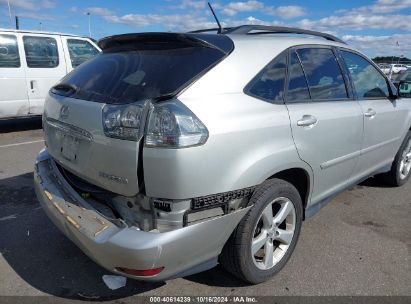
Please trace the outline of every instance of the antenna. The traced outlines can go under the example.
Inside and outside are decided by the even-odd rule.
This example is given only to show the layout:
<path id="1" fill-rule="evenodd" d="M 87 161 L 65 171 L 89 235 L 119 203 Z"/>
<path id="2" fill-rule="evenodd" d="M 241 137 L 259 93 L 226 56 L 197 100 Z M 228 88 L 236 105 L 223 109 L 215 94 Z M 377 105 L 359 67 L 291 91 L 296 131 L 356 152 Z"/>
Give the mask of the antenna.
<path id="1" fill-rule="evenodd" d="M 208 4 L 208 5 L 217 23 L 218 27 L 218 29 L 217 33 L 220 34 L 222 33 L 223 29 L 219 21 L 211 4 L 210 3 L 209 1 Z"/>

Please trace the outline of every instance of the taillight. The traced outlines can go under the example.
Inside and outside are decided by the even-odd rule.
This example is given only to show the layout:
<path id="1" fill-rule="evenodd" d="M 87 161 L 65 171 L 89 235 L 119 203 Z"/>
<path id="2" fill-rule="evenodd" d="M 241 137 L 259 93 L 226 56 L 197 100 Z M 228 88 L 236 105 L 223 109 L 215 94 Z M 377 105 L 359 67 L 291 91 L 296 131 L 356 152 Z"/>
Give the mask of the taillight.
<path id="1" fill-rule="evenodd" d="M 105 105 L 103 109 L 103 114 L 102 119 L 104 132 L 106 136 L 111 137 L 128 140 L 138 141 L 140 136 L 140 128 L 145 126 L 141 126 L 143 117 L 144 103 L 134 103 L 136 104 L 116 105 Z"/>
<path id="2" fill-rule="evenodd" d="M 116 270 L 124 273 L 127 274 L 135 276 L 140 276 L 147 277 L 156 275 L 160 273 L 164 268 L 165 267 L 153 268 L 154 269 L 139 270 L 122 267 L 116 267 Z"/>
<path id="3" fill-rule="evenodd" d="M 154 104 L 154 105 L 150 113 L 145 139 L 145 145 L 149 147 L 182 148 L 200 145 L 205 143 L 208 137 L 208 131 L 204 124 L 185 106 L 177 100 L 173 100 L 162 103 Z"/>

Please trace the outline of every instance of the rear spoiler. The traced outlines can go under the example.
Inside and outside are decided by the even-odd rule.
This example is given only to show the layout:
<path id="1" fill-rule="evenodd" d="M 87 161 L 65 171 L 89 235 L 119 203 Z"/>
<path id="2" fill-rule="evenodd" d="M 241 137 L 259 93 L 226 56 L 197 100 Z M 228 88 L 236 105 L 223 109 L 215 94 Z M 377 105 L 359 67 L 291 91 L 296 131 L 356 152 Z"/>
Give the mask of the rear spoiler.
<path id="1" fill-rule="evenodd" d="M 221 51 L 225 54 L 230 53 L 234 47 L 234 43 L 228 36 L 224 35 L 197 33 L 163 33 L 160 32 L 156 33 L 137 33 L 117 35 L 106 37 L 98 41 L 98 46 L 104 51 L 123 49 L 140 49 L 169 47 L 173 45 L 173 44 L 213 48 Z"/>

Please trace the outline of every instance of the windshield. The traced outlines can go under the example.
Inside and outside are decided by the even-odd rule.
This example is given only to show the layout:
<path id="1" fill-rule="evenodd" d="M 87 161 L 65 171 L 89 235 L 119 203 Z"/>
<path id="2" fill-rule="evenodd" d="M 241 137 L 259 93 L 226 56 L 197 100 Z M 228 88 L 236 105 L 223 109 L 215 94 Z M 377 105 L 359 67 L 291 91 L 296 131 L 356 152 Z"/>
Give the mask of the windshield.
<path id="1" fill-rule="evenodd" d="M 116 104 L 127 103 L 145 99 L 153 99 L 176 94 L 192 81 L 196 76 L 212 67 L 225 56 L 224 52 L 216 48 L 193 46 L 169 46 L 163 44 L 157 49 L 152 47 L 139 50 L 132 50 L 128 49 L 119 51 L 104 52 L 86 62 L 63 78 L 60 85 L 72 87 L 74 93 L 70 97 L 91 101 Z M 59 94 L 57 89 L 52 92 Z"/>

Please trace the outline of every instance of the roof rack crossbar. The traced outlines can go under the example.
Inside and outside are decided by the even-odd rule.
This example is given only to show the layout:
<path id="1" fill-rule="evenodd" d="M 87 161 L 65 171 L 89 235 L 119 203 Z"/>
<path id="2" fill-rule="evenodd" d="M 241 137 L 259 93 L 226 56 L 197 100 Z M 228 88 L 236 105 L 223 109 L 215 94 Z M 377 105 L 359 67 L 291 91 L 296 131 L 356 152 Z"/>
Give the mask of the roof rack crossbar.
<path id="1" fill-rule="evenodd" d="M 277 26 L 253 25 L 241 25 L 243 26 L 234 27 L 229 29 L 225 29 L 224 34 L 243 34 L 247 35 L 268 34 L 301 34 L 321 37 L 328 40 L 341 43 L 346 44 L 344 41 L 330 34 L 315 31 L 296 28 Z M 257 31 L 254 34 L 253 31 Z"/>

